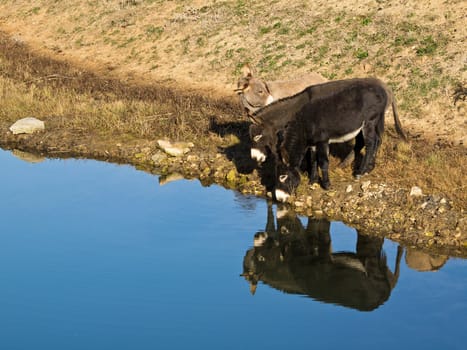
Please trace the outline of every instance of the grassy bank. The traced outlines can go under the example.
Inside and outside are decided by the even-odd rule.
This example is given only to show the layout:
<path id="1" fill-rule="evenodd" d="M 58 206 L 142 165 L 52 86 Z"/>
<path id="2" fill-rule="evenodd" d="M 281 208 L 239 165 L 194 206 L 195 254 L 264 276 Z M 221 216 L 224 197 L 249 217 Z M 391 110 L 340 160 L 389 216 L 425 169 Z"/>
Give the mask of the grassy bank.
<path id="1" fill-rule="evenodd" d="M 465 87 L 467 79 L 465 22 L 466 2 L 458 0 L 421 2 L 417 1 L 365 0 L 356 4 L 350 0 L 312 1 L 297 0 L 285 1 L 253 1 L 243 0 L 221 1 L 170 1 L 148 0 L 126 1 L 75 1 L 59 2 L 47 0 L 33 2 L 3 0 L 0 4 L 0 26 L 19 42 L 25 42 L 49 54 L 77 62 L 91 69 L 124 77 L 128 81 L 157 81 L 169 86 L 199 91 L 206 95 L 230 96 L 243 64 L 249 61 L 259 74 L 272 79 L 295 77 L 310 71 L 318 72 L 331 79 L 373 75 L 381 78 L 392 87 L 399 102 L 403 123 L 413 136 L 420 136 L 435 142 L 448 142 L 454 144 L 466 144 L 465 104 L 454 105 L 453 95 L 458 87 Z"/>

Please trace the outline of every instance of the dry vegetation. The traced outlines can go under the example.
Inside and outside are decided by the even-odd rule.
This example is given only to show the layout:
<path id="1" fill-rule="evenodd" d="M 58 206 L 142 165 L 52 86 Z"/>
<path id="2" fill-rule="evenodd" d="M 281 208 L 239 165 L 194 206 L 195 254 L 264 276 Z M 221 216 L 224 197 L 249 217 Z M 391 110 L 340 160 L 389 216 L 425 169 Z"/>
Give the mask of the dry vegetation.
<path id="1" fill-rule="evenodd" d="M 465 88 L 467 79 L 466 1 L 367 0 L 357 2 L 348 0 L 314 1 L 297 0 L 285 1 L 166 1 L 156 0 L 112 1 L 15 1 L 1 0 L 0 5 L 0 29 L 10 38 L 1 40 L 0 67 L 0 120 L 3 126 L 21 117 L 33 115 L 46 120 L 51 128 L 62 128 L 75 135 L 148 140 L 160 136 L 199 142 L 215 147 L 238 142 L 237 136 L 246 130 L 232 91 L 244 63 L 249 62 L 261 76 L 272 79 L 295 77 L 309 71 L 319 72 L 330 79 L 373 75 L 382 78 L 393 88 L 399 104 L 402 123 L 411 137 L 410 145 L 399 144 L 388 132 L 379 157 L 379 164 L 372 177 L 406 188 L 417 185 L 427 192 L 440 192 L 449 195 L 461 209 L 465 207 L 466 132 Z M 224 126 L 222 132 L 213 132 L 211 124 L 213 118 Z M 237 127 L 243 128 L 241 132 L 228 130 Z"/>

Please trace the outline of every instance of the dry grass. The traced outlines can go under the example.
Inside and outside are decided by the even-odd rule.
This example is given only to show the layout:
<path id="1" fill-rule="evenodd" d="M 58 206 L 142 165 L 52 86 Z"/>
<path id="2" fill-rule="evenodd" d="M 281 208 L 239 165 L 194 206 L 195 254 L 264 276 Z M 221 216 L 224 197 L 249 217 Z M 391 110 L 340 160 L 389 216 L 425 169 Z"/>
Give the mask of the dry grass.
<path id="1" fill-rule="evenodd" d="M 248 62 L 257 68 L 258 73 L 272 79 L 292 77 L 311 71 L 317 71 L 331 79 L 359 76 L 376 75 L 389 83 L 396 92 L 405 125 L 415 134 L 447 140 L 456 144 L 467 142 L 465 132 L 465 106 L 454 105 L 452 95 L 458 83 L 465 86 L 467 81 L 466 2 L 459 0 L 433 0 L 428 3 L 418 1 L 364 0 L 357 5 L 352 0 L 310 1 L 301 0 L 281 1 L 168 1 L 150 0 L 124 1 L 73 1 L 61 2 L 46 0 L 33 2 L 4 0 L 0 4 L 0 25 L 18 39 L 70 59 L 74 59 L 101 71 L 112 70 L 117 74 L 136 74 L 146 79 L 184 87 L 204 89 L 205 93 L 230 96 L 242 64 Z"/>
<path id="2" fill-rule="evenodd" d="M 126 84 L 114 78 L 106 78 L 59 61 L 52 60 L 46 57 L 32 54 L 26 46 L 15 43 L 4 37 L 0 37 L 0 70 L 3 74 L 0 78 L 0 91 L 2 103 L 0 110 L 0 120 L 9 124 L 24 116 L 34 116 L 42 119 L 52 126 L 76 132 L 100 135 L 117 134 L 131 135 L 135 138 L 152 138 L 165 136 L 174 139 L 195 140 L 201 135 L 208 135 L 209 119 L 213 109 L 223 112 L 233 109 L 227 102 L 220 100 L 211 100 L 189 92 L 181 92 L 155 84 L 149 85 L 138 85 Z"/>
<path id="3" fill-rule="evenodd" d="M 389 182 L 408 189 L 412 186 L 418 186 L 426 193 L 448 195 L 457 204 L 458 208 L 464 208 L 467 201 L 467 191 L 465 190 L 466 176 L 463 170 L 467 165 L 467 152 L 465 148 L 461 147 L 437 147 L 423 140 L 414 140 L 409 144 L 400 141 L 390 137 L 385 137 L 377 161 L 377 165 L 372 175 L 378 178 L 386 178 Z"/>
<path id="4" fill-rule="evenodd" d="M 191 130 L 188 123 L 184 122 L 184 117 L 179 118 L 178 123 L 180 128 L 175 129 L 170 123 L 174 122 L 172 116 L 182 111 L 174 110 L 173 106 L 155 104 L 148 101 L 127 99 L 117 96 L 113 97 L 99 98 L 88 92 L 77 93 L 71 89 L 51 87 L 44 81 L 32 83 L 20 83 L 10 79 L 0 78 L 0 91 L 2 91 L 2 107 L 0 111 L 0 118 L 4 121 L 13 122 L 21 117 L 28 115 L 43 119 L 51 126 L 66 128 L 72 131 L 102 135 L 109 134 L 129 134 L 135 137 L 148 138 L 157 135 L 165 135 L 177 138 L 174 132 L 182 133 L 184 137 L 194 137 L 201 131 L 197 128 Z M 193 116 L 183 112 L 179 115 L 189 118 Z"/>

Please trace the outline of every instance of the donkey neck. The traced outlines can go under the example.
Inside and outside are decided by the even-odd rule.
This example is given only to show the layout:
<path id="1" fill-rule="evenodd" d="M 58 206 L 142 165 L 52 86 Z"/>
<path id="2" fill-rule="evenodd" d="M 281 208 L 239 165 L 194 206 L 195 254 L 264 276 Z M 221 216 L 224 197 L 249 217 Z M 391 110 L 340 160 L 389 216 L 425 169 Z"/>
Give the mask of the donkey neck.
<path id="1" fill-rule="evenodd" d="M 279 127 L 283 126 L 310 100 L 310 96 L 307 90 L 304 91 L 292 96 L 275 101 L 268 105 L 262 108 L 258 111 L 252 115 L 252 118 L 259 123 L 264 124 L 275 125 Z"/>

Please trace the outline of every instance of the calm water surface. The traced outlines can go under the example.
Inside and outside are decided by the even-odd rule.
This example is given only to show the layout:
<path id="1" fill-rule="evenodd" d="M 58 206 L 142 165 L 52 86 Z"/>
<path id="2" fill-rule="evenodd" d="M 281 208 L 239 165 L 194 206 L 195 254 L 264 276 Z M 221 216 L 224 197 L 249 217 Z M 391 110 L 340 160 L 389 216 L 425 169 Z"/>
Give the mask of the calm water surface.
<path id="1" fill-rule="evenodd" d="M 158 178 L 130 167 L 83 160 L 47 160 L 34 164 L 19 159 L 0 149 L 0 349 L 302 349 L 317 348 L 440 349 L 467 349 L 467 260 L 423 255 L 415 251 L 401 250 L 394 242 L 371 239 L 340 223 L 318 222 L 289 213 L 282 218 L 283 208 L 271 207 L 262 199 L 245 197 L 217 186 L 203 187 L 196 181 L 178 181 L 159 186 Z"/>

